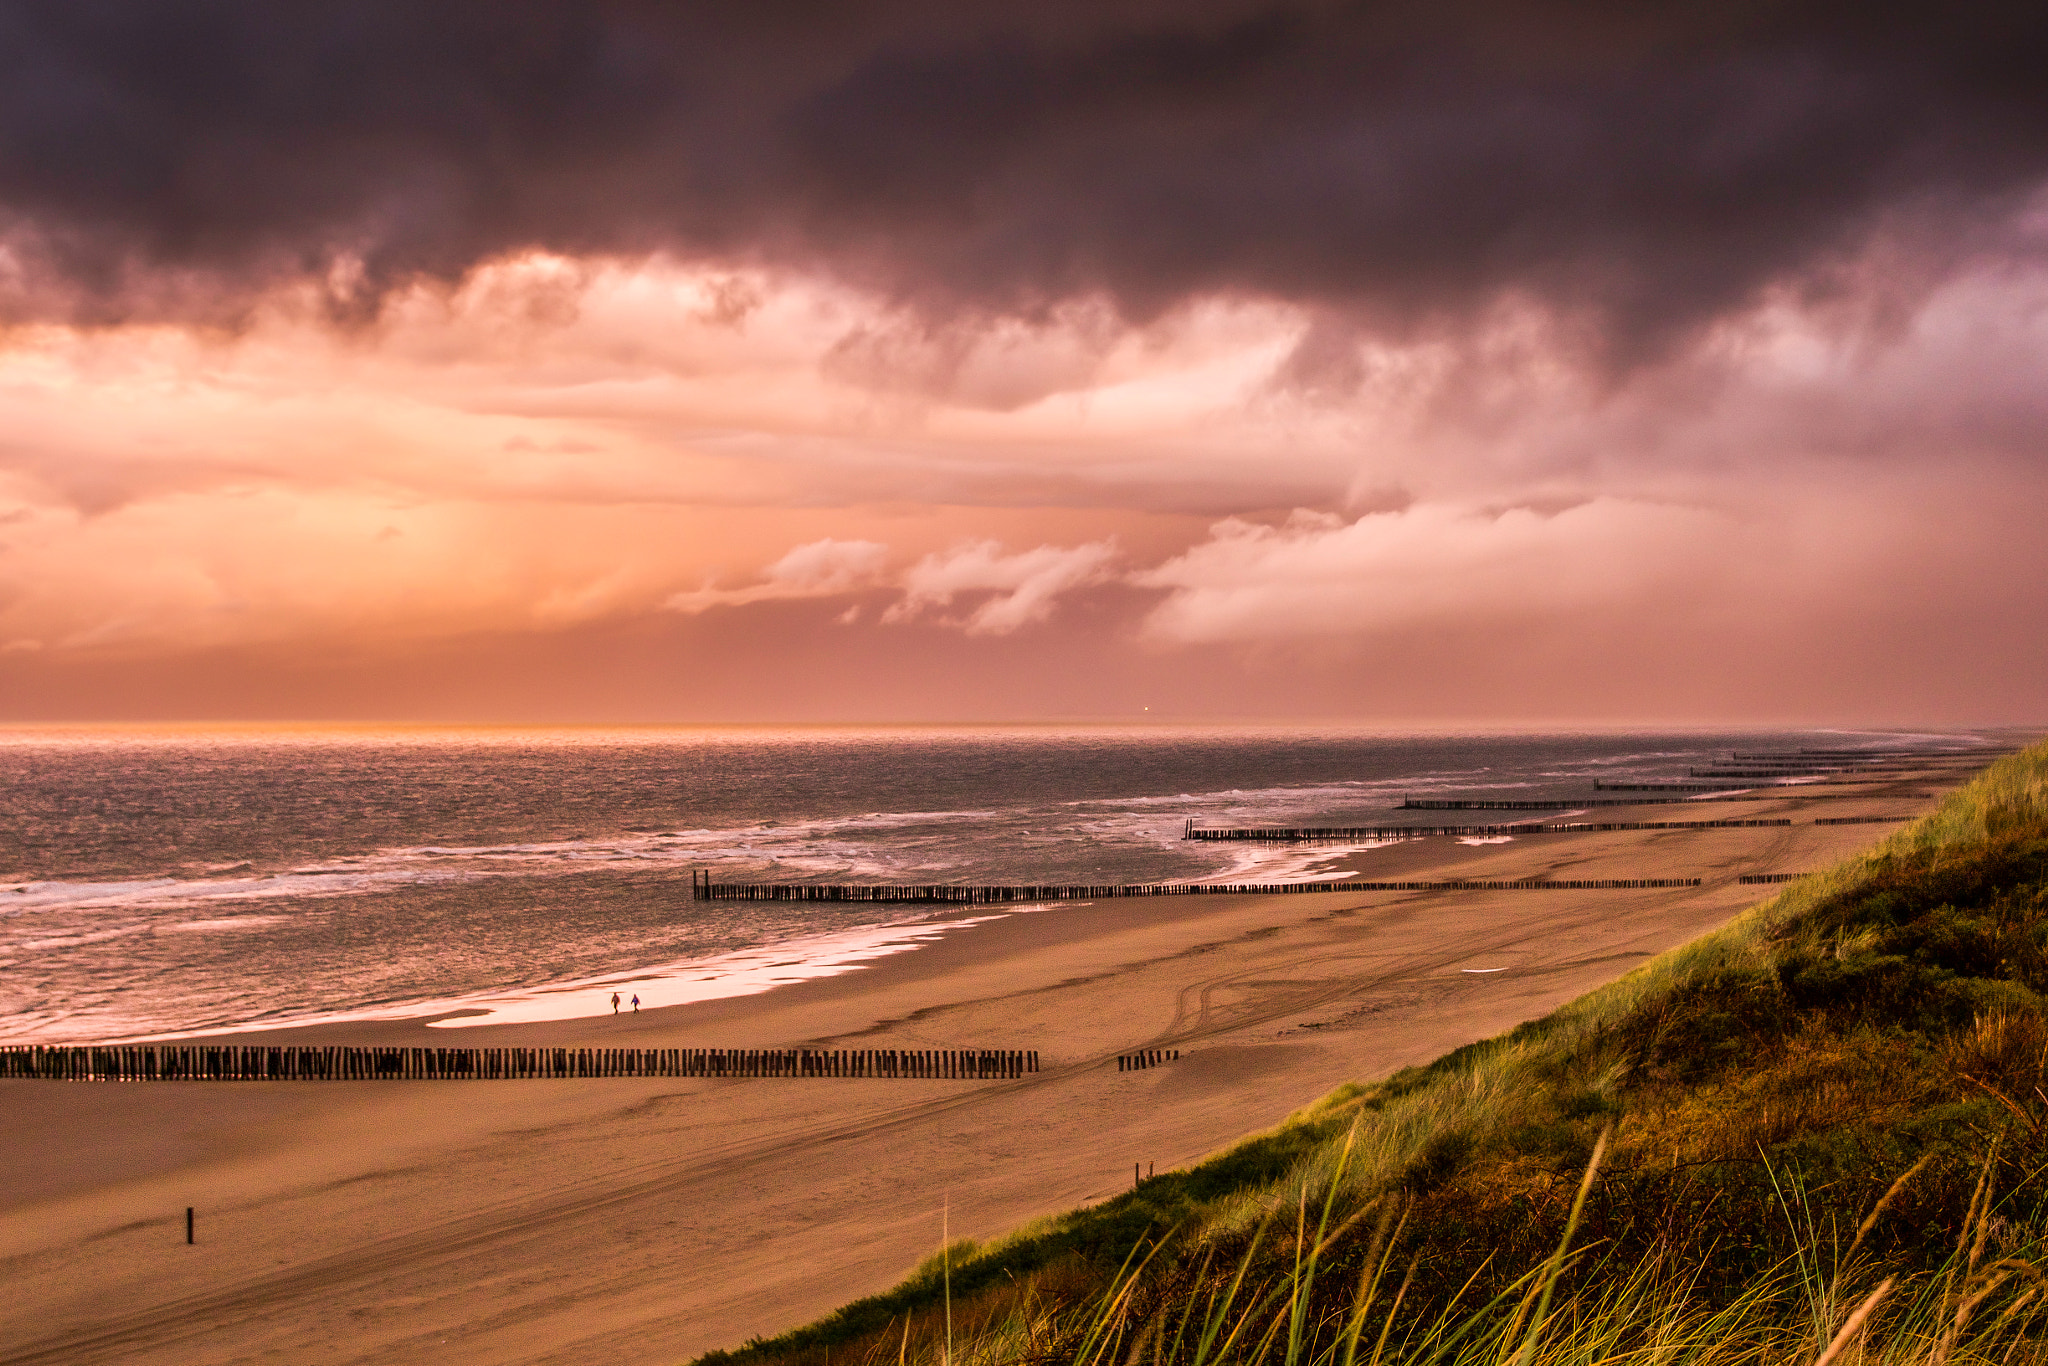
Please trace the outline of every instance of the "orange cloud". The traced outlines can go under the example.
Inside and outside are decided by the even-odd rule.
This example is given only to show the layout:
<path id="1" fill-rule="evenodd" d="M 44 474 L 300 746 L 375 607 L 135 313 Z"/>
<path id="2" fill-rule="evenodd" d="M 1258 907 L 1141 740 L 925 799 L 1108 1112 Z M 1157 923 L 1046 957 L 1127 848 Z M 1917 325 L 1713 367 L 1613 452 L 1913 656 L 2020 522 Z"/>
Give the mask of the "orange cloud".
<path id="1" fill-rule="evenodd" d="M 2039 436 L 2048 426 L 2048 272 L 2004 268 L 1957 277 L 1902 314 L 1872 318 L 1787 292 L 1719 325 L 1684 353 L 1619 376 L 1580 363 L 1566 319 L 1511 300 L 1464 329 L 1389 337 L 1342 313 L 1217 295 L 1137 327 L 1083 301 L 1029 319 L 960 317 L 942 325 L 821 279 L 665 261 L 637 265 L 529 255 L 492 263 L 457 289 L 405 292 L 371 329 L 338 333 L 309 298 L 282 293 L 233 335 L 150 327 L 16 329 L 0 354 L 0 670 L 272 645 L 316 660 L 332 644 L 393 646 L 653 624 L 733 631 L 766 661 L 787 656 L 792 621 L 895 629 L 893 650 L 942 636 L 992 652 L 1026 629 L 1050 651 L 1079 638 L 1130 676 L 1164 680 L 1174 650 L 1350 647 L 1548 622 L 1553 633 L 1679 628 L 1729 644 L 1887 612 L 1904 623 L 2037 622 L 2048 576 L 2031 546 L 2044 484 Z"/>
<path id="2" fill-rule="evenodd" d="M 968 635 L 1003 635 L 1050 618 L 1061 595 L 1108 579 L 1108 566 L 1117 554 L 1114 544 L 1106 541 L 1070 547 L 1043 546 L 1007 555 L 995 541 L 977 541 L 926 557 L 905 574 L 903 597 L 883 614 L 884 622 L 904 622 L 949 606 L 962 594 L 991 593 L 959 623 Z"/>
<path id="3" fill-rule="evenodd" d="M 1354 634 L 1422 624 L 1569 617 L 1591 607 L 1643 605 L 1738 551 L 1753 551 L 1763 538 L 1730 517 L 1699 509 L 1602 497 L 1549 514 L 1524 507 L 1489 513 L 1426 503 L 1349 521 L 1330 515 L 1298 515 L 1279 528 L 1225 520 L 1205 542 L 1133 579 L 1138 585 L 1168 592 L 1147 619 L 1146 630 L 1155 640 L 1195 642 Z"/>

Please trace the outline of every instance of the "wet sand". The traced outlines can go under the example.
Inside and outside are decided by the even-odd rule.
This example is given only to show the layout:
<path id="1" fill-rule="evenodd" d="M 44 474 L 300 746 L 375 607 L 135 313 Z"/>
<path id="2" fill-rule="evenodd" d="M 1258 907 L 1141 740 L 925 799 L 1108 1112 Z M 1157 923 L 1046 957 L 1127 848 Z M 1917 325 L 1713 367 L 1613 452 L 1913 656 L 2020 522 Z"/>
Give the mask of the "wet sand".
<path id="1" fill-rule="evenodd" d="M 434 1031 L 413 1020 L 236 1036 L 231 1042 L 1039 1049 L 1044 1071 L 1016 1082 L 858 1080 L 80 1084 L 1 1081 L 0 1362 L 665 1362 L 785 1329 L 889 1284 L 939 1243 L 942 1204 L 956 1236 L 983 1237 L 1128 1187 L 1134 1162 L 1166 1169 L 1210 1154 L 1347 1080 L 1368 1080 L 1535 1017 L 1772 893 L 1736 875 L 1813 869 L 1882 838 L 1894 825 L 1813 826 L 1813 817 L 1922 813 L 1933 803 L 1885 792 L 1944 792 L 1966 774 L 1946 771 L 1829 798 L 1604 809 L 1584 819 L 1645 821 L 1791 816 L 1792 827 L 1532 836 L 1478 847 L 1439 837 L 1361 853 L 1343 865 L 1367 877 L 1705 878 L 1690 891 L 1343 893 L 1175 898 L 1071 904 L 989 920 L 856 972 L 757 995 L 600 1019 Z M 1119 1074 L 1115 1055 L 1148 1046 L 1183 1049 L 1179 1063 Z M 198 1245 L 184 1246 L 184 1207 L 198 1208 Z"/>

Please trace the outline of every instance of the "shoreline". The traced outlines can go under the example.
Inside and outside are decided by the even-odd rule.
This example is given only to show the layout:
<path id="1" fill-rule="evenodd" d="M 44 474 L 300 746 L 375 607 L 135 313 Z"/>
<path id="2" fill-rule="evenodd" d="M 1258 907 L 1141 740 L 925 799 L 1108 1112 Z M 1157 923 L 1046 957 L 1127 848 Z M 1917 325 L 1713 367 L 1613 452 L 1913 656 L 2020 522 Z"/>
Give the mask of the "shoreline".
<path id="1" fill-rule="evenodd" d="M 15 1294 L 0 1318 L 0 1358 L 92 1362 L 172 1348 L 186 1361 L 228 1363 L 342 1341 L 341 1360 L 527 1362 L 686 1356 L 784 1329 L 892 1282 L 937 1243 L 943 1206 L 956 1236 L 984 1238 L 1124 1188 L 1134 1160 L 1168 1168 L 1203 1158 L 1348 1080 L 1376 1077 L 1537 1016 L 1770 894 L 1734 881 L 1754 869 L 1816 866 L 1881 838 L 1881 826 L 1796 826 L 1579 833 L 1480 846 L 1426 838 L 1376 852 L 1375 872 L 1569 878 L 1705 875 L 1703 887 L 1674 891 L 1289 894 L 1118 899 L 994 917 L 839 975 L 625 1016 L 468 1026 L 457 1040 L 419 1020 L 334 1024 L 228 1035 L 232 1043 L 625 1046 L 1017 1047 L 1040 1050 L 1042 1072 L 1011 1082 L 604 1080 L 496 1084 L 0 1082 L 5 1150 L 23 1158 L 1 1199 L 0 1256 Z M 1115 1055 L 1160 1045 L 1183 1050 L 1176 1063 L 1120 1074 Z M 199 1207 L 200 1246 L 182 1247 L 182 1210 Z M 1928 809 L 1875 791 L 1872 812 Z"/>
<path id="2" fill-rule="evenodd" d="M 1055 901 L 993 905 L 935 905 L 930 915 L 736 950 L 733 955 L 770 954 L 798 943 L 928 929 L 904 949 L 850 963 L 846 969 L 654 1006 L 644 1006 L 638 1017 L 652 1030 L 687 1028 L 696 1020 L 743 1018 L 746 1010 L 704 1010 L 716 1005 L 765 997 L 812 999 L 805 989 L 848 978 L 843 990 L 886 989 L 935 975 L 910 961 L 934 953 L 931 968 L 987 954 L 1013 952 L 1019 942 L 1078 942 L 1102 934 L 1102 928 L 1173 924 L 1201 914 L 1193 902 L 1331 895 L 1331 893 L 1207 893 L 1201 897 L 1109 897 L 1100 901 Z M 361 1040 L 428 1047 L 459 1043 L 466 1047 L 513 1047 L 550 1041 L 577 1048 L 612 1038 L 633 1013 L 590 1012 L 524 1020 L 474 1020 L 459 1039 L 444 1036 L 445 1023 L 470 1013 L 477 998 L 574 989 L 579 983 L 548 983 L 539 987 L 484 991 L 443 1004 L 428 1000 L 309 1018 L 194 1028 L 161 1034 L 129 1034 L 89 1042 L 217 1042 L 262 1047 Z M 1395 875 L 1460 866 L 1500 846 L 1451 846 L 1439 840 L 1403 840 L 1370 846 L 1370 853 L 1409 845 L 1404 856 L 1375 867 Z M 1085 920 L 1063 920 L 1016 941 L 999 934 L 975 944 L 950 944 L 952 955 L 940 951 L 961 934 L 987 932 L 1018 915 L 1060 915 L 1089 912 Z M 585 980 L 594 983 L 624 983 L 637 973 L 659 973 L 663 967 L 647 967 Z M 1300 852 L 1300 858 L 1339 858 L 1359 851 L 1343 847 Z M 669 967 L 691 967 L 716 960 L 707 958 Z M 838 997 L 842 991 L 821 991 L 822 997 Z M 919 903 L 897 903 L 903 910 Z"/>
<path id="3" fill-rule="evenodd" d="M 529 987 L 489 988 L 458 996 L 342 1009 L 307 1016 L 75 1039 L 0 1039 L 0 1046 L 111 1046 L 149 1042 L 278 1044 L 339 1042 L 332 1029 L 371 1030 L 381 1038 L 391 1024 L 436 1029 L 501 1029 L 512 1025 L 563 1024 L 609 1016 L 609 1010 L 585 1009 L 494 1020 L 490 1002 L 514 1003 L 537 997 L 592 995 L 597 998 L 653 980 L 680 981 L 684 973 L 730 965 L 743 968 L 746 959 L 781 957 L 821 946 L 847 945 L 851 953 L 829 953 L 793 966 L 799 973 L 787 979 L 749 978 L 745 990 L 707 992 L 643 1007 L 645 1016 L 720 999 L 757 996 L 832 977 L 872 972 L 889 959 L 929 951 L 937 942 L 987 921 L 1054 910 L 1075 910 L 1099 904 L 1093 900 L 962 905 L 875 902 L 876 923 L 802 935 L 701 958 L 629 967 L 585 978 L 546 982 Z M 1276 850 L 1248 861 L 1250 868 L 1278 861 L 1294 869 L 1426 841 L 1415 839 Z M 1442 849 L 1418 861 L 1412 857 L 1377 866 L 1374 871 L 1443 867 Z M 860 953 L 864 940 L 909 940 L 884 952 Z M 1208 879 L 1190 879 L 1191 886 L 1225 879 L 1221 872 Z M 465 1041 L 489 1047 L 481 1038 Z M 1174 898 L 1128 898 L 1141 901 Z"/>
<path id="4" fill-rule="evenodd" d="M 607 997 L 682 983 L 680 1001 L 670 989 L 661 1003 L 644 1002 L 643 1014 L 712 1000 L 759 995 L 818 979 L 870 971 L 886 958 L 925 951 L 933 942 L 990 919 L 1151 897 L 1136 896 L 1073 900 L 958 903 L 877 901 L 875 923 L 807 933 L 698 958 L 626 967 L 580 978 L 326 1011 L 288 1017 L 79 1038 L 0 1038 L 0 1046 L 118 1046 L 161 1042 L 283 1044 L 298 1038 L 327 1043 L 330 1026 L 377 1029 L 395 1023 L 414 1023 L 437 1030 L 498 1028 L 510 1024 L 556 1024 L 608 1016 Z M 1421 834 L 1401 838 L 1254 843 L 1229 870 L 1164 885 L 1203 889 L 1223 883 L 1232 890 L 1201 895 L 1301 895 L 1310 884 L 1401 880 L 1404 874 L 1444 870 L 1462 862 L 1442 840 L 1447 830 L 1424 826 Z M 1511 834 L 1456 837 L 1455 845 L 1474 850 L 1555 835 L 1610 833 L 1598 827 L 1518 830 Z M 1297 876 L 1264 892 L 1255 884 L 1234 885 L 1241 873 L 1275 864 Z M 1370 854 L 1372 867 L 1326 871 L 1331 863 Z M 1406 846 L 1408 857 L 1385 853 Z"/>

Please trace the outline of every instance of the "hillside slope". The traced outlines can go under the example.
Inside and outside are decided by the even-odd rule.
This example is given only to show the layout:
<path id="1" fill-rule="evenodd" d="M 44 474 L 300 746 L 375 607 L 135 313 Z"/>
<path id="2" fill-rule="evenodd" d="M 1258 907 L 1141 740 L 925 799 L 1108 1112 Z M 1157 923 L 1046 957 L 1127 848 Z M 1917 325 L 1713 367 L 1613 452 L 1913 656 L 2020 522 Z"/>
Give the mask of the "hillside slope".
<path id="1" fill-rule="evenodd" d="M 706 1362 L 941 1359 L 1347 1360 L 1381 1340 L 1386 1356 L 1552 1355 L 1591 1332 L 1614 1354 L 1693 1355 L 1818 1349 L 1846 1313 L 1847 1296 L 1896 1278 L 1867 1326 L 1906 1355 L 2034 1347 L 2033 1239 L 2043 1224 L 2048 1131 L 2048 744 L 1999 761 L 1932 813 L 1861 856 L 1793 884 L 1724 927 L 1535 1022 L 1373 1085 L 1350 1086 L 1206 1163 L 1157 1177 L 1127 1196 L 1046 1220 L 989 1246 L 956 1245 L 896 1287 L 811 1326 Z"/>

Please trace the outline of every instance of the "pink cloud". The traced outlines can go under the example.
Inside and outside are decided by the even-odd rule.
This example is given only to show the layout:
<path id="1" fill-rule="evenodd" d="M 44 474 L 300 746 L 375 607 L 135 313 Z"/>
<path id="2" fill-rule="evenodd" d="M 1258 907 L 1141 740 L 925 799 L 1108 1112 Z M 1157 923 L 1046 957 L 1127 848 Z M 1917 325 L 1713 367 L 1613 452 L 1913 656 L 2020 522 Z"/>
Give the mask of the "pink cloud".
<path id="1" fill-rule="evenodd" d="M 662 604 L 670 610 L 693 614 L 715 607 L 739 607 L 761 602 L 838 596 L 878 584 L 889 547 L 876 541 L 824 539 L 796 546 L 762 571 L 762 582 L 738 589 L 704 588 L 677 593 Z"/>
<path id="2" fill-rule="evenodd" d="M 616 628 L 728 633 L 772 663 L 801 629 L 915 658 L 1075 643 L 1131 674 L 1164 679 L 1197 651 L 1209 671 L 1375 645 L 1417 656 L 1415 641 L 1683 636 L 1734 661 L 1789 640 L 1815 675 L 1861 641 L 1978 627 L 2035 639 L 2048 584 L 2038 532 L 2048 414 L 2048 271 L 2009 266 L 1955 278 L 1904 312 L 1870 321 L 1848 305 L 1781 295 L 1655 364 L 1614 376 L 1578 364 L 1562 324 L 1531 306 L 1504 309 L 1465 332 L 1378 336 L 1357 321 L 1246 299 L 1202 299 L 1139 328 L 1086 310 L 917 332 L 885 301 L 827 282 L 658 262 L 636 267 L 529 257 L 493 263 L 462 289 L 397 297 L 375 331 L 339 337 L 287 296 L 233 337 L 152 327 L 18 328 L 0 343 L 0 647 L 12 672 L 68 659 L 276 645 L 316 660 L 333 641 L 353 646 Z M 914 649 L 879 627 L 934 623 Z"/>
<path id="3" fill-rule="evenodd" d="M 796 546 L 762 571 L 758 582 L 735 588 L 706 587 L 674 594 L 663 605 L 670 610 L 694 615 L 715 607 L 744 607 L 767 602 L 830 598 L 883 588 L 899 590 L 900 596 L 881 615 L 885 625 L 932 619 L 975 636 L 1003 635 L 1050 619 L 1062 595 L 1107 580 L 1116 546 L 1107 541 L 1068 547 L 1046 545 L 1009 554 L 994 540 L 971 541 L 924 557 L 897 575 L 884 571 L 891 549 L 880 542 L 825 539 Z M 987 594 L 963 619 L 939 615 L 960 596 Z M 837 616 L 842 625 L 853 625 L 861 616 L 858 602 Z"/>
<path id="4" fill-rule="evenodd" d="M 904 597 L 885 612 L 883 620 L 891 624 L 911 621 L 951 605 L 960 594 L 993 593 L 958 623 L 970 635 L 1004 635 L 1051 618 L 1060 597 L 1079 588 L 1104 581 L 1117 551 L 1113 543 L 1105 541 L 1069 547 L 1042 546 L 1008 555 L 993 541 L 976 541 L 922 559 L 903 578 Z"/>
<path id="5" fill-rule="evenodd" d="M 1491 513 L 1429 503 L 1347 520 L 1330 515 L 1298 514 L 1278 528 L 1230 519 L 1218 524 L 1209 540 L 1154 568 L 1132 575 L 1132 583 L 1168 594 L 1147 619 L 1145 632 L 1156 641 L 1189 643 L 1354 634 L 1435 622 L 1552 616 L 1642 600 L 1708 564 L 1718 564 L 1747 533 L 1731 518 L 1701 509 L 1600 497 L 1550 514 L 1524 507 Z"/>

